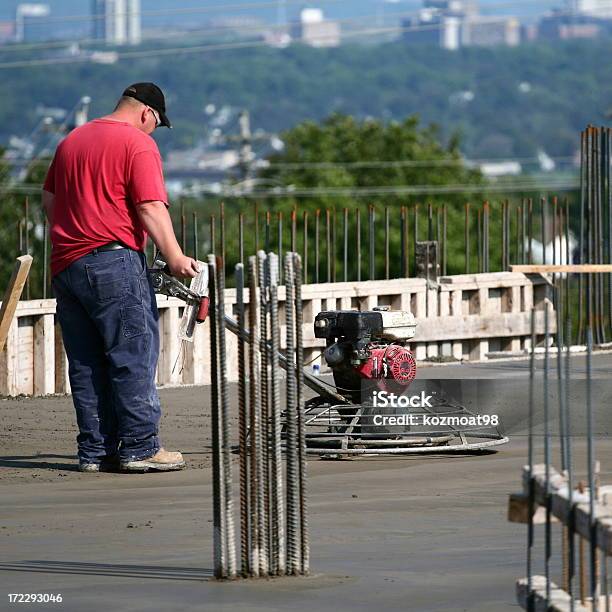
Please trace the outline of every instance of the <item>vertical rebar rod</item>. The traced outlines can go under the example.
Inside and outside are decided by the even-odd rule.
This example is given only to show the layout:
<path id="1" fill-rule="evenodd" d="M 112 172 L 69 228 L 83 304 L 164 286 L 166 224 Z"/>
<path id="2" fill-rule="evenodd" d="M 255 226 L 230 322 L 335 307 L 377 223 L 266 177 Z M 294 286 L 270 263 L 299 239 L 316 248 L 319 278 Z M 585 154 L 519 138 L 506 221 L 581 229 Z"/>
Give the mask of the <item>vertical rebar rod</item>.
<path id="1" fill-rule="evenodd" d="M 389 208 L 387 205 L 384 210 L 384 245 L 385 251 L 384 258 L 385 278 L 387 281 L 390 277 L 390 272 L 389 249 L 390 245 L 389 240 Z"/>
<path id="2" fill-rule="evenodd" d="M 417 260 L 416 256 L 417 250 L 417 244 L 419 237 L 418 226 L 419 208 L 419 204 L 415 204 L 414 209 L 414 229 L 413 227 L 414 235 L 413 245 L 414 247 L 414 251 L 413 255 L 414 259 L 414 271 L 416 277 L 417 275 Z"/>
<path id="3" fill-rule="evenodd" d="M 427 240 L 431 242 L 434 238 L 433 229 L 433 207 L 431 203 L 428 203 L 427 206 Z"/>
<path id="4" fill-rule="evenodd" d="M 529 390 L 528 433 L 528 521 L 527 544 L 527 570 L 528 592 L 528 602 L 527 611 L 532 612 L 535 610 L 535 600 L 533 591 L 532 576 L 533 563 L 534 531 L 535 491 L 533 474 L 534 454 L 534 433 L 535 389 L 535 345 L 536 341 L 535 328 L 535 308 L 531 307 L 530 319 L 531 332 Z"/>
<path id="5" fill-rule="evenodd" d="M 247 435 L 249 420 L 247 401 L 245 339 L 243 333 L 245 329 L 244 282 L 244 263 L 238 263 L 235 267 L 236 299 L 236 320 L 239 330 L 237 339 L 238 359 L 238 406 L 239 428 L 239 466 L 240 500 L 241 560 L 241 575 L 246 578 L 251 572 L 251 536 L 249 528 L 250 502 L 248 475 L 248 454 Z"/>
<path id="6" fill-rule="evenodd" d="M 259 233 L 259 210 L 258 203 L 254 201 L 254 215 L 253 220 L 254 228 L 255 248 L 255 252 L 258 252 L 260 248 Z"/>
<path id="7" fill-rule="evenodd" d="M 348 208 L 344 207 L 343 210 L 343 281 L 346 282 L 348 281 Z"/>
<path id="8" fill-rule="evenodd" d="M 267 556 L 262 535 L 263 503 L 261 476 L 262 451 L 261 444 L 261 414 L 259 380 L 260 364 L 259 341 L 259 324 L 257 290 L 258 283 L 257 274 L 258 269 L 256 256 L 251 256 L 248 261 L 249 295 L 249 328 L 251 340 L 249 344 L 249 384 L 250 450 L 250 500 L 251 512 L 250 516 L 251 528 L 251 575 L 256 576 L 267 573 Z"/>
<path id="9" fill-rule="evenodd" d="M 334 207 L 332 214 L 331 221 L 331 280 L 334 284 L 336 281 L 336 259 L 337 231 L 337 212 Z"/>
<path id="10" fill-rule="evenodd" d="M 245 263 L 244 256 L 244 213 L 239 213 L 238 236 L 239 258 L 240 263 Z"/>
<path id="11" fill-rule="evenodd" d="M 482 255 L 482 214 L 480 208 L 477 211 L 477 272 L 479 273 L 483 272 Z"/>
<path id="12" fill-rule="evenodd" d="M 551 527 L 552 520 L 551 507 L 551 490 L 550 481 L 551 459 L 551 442 L 549 400 L 548 394 L 549 392 L 549 344 L 550 336 L 549 303 L 545 301 L 544 308 L 544 345 L 543 388 L 543 409 L 544 431 L 544 450 L 545 472 L 546 503 L 545 544 L 545 567 L 546 589 L 546 599 L 547 605 L 550 604 L 551 584 L 552 534 Z"/>
<path id="13" fill-rule="evenodd" d="M 326 247 L 326 282 L 332 282 L 332 250 L 331 241 L 332 243 L 331 234 L 331 212 L 328 207 L 325 212 L 325 225 Z"/>
<path id="14" fill-rule="evenodd" d="M 593 334 L 592 327 L 589 323 L 586 332 L 587 345 L 586 366 L 586 406 L 587 428 L 587 464 L 589 493 L 590 547 L 590 592 L 592 603 L 592 609 L 597 612 L 599 608 L 598 602 L 599 598 L 597 563 L 597 540 L 595 507 L 596 499 L 595 473 L 594 424 L 592 401 L 592 364 Z"/>
<path id="15" fill-rule="evenodd" d="M 518 264 L 523 263 L 523 254 L 522 237 L 523 231 L 522 224 L 523 218 L 522 211 L 522 207 L 519 205 L 516 210 L 516 230 L 515 253 L 514 262 Z"/>
<path id="16" fill-rule="evenodd" d="M 297 251 L 297 211 L 295 207 L 291 212 L 291 228 L 290 249 L 293 253 Z M 279 252 L 279 256 L 281 255 Z M 282 266 L 282 259 L 281 264 Z"/>
<path id="17" fill-rule="evenodd" d="M 216 309 L 212 312 L 217 319 L 216 326 L 218 341 L 218 357 L 219 365 L 218 378 L 220 386 L 220 405 L 221 439 L 223 463 L 224 508 L 225 536 L 225 548 L 227 552 L 227 578 L 236 578 L 236 563 L 232 489 L 232 476 L 231 455 L 229 393 L 227 377 L 227 361 L 225 319 L 225 271 L 224 260 L 220 257 L 216 257 L 217 284 Z"/>
<path id="18" fill-rule="evenodd" d="M 293 254 L 294 279 L 295 283 L 295 324 L 296 328 L 295 339 L 296 357 L 295 361 L 297 425 L 298 445 L 299 491 L 300 535 L 301 574 L 308 575 L 310 568 L 309 531 L 307 509 L 307 475 L 305 418 L 302 392 L 303 388 L 303 320 L 302 297 L 302 270 L 299 255 Z"/>
<path id="19" fill-rule="evenodd" d="M 42 294 L 44 300 L 47 296 L 48 274 L 48 232 L 49 234 L 48 220 L 46 214 L 44 218 L 43 233 L 43 283 Z"/>
<path id="20" fill-rule="evenodd" d="M 568 517 L 570 517 L 568 524 L 568 592 L 570 595 L 570 612 L 574 612 L 574 587 L 576 556 L 575 546 L 574 505 L 573 497 L 574 493 L 573 484 L 572 439 L 571 413 L 569 408 L 570 404 L 571 347 L 571 317 L 568 309 L 565 310 L 566 340 L 567 344 L 566 347 L 564 364 L 565 370 L 564 383 L 565 381 L 564 396 L 565 428 L 567 468 L 568 500 Z M 569 290 L 565 293 L 569 294 Z"/>
<path id="21" fill-rule="evenodd" d="M 541 231 L 542 249 L 542 263 L 547 265 L 547 237 L 548 239 L 547 230 L 547 217 L 546 200 L 543 196 L 540 200 Z"/>
<path id="22" fill-rule="evenodd" d="M 490 272 L 489 257 L 489 239 L 490 223 L 489 225 L 490 209 L 489 202 L 485 201 L 483 208 L 483 264 L 484 272 Z"/>
<path id="23" fill-rule="evenodd" d="M 278 251 L 279 265 L 282 266 L 283 248 L 284 248 L 283 239 L 283 215 L 282 211 L 278 211 L 277 216 L 277 230 L 278 234 L 277 238 L 278 244 Z M 278 272 L 278 278 L 279 282 L 282 282 L 283 272 L 281 268 L 279 267 Z"/>
<path id="24" fill-rule="evenodd" d="M 285 257 L 285 280 L 286 296 L 285 307 L 286 329 L 286 354 L 288 362 L 286 385 L 286 458 L 287 532 L 287 574 L 298 574 L 300 569 L 298 540 L 299 540 L 299 480 L 297 413 L 297 389 L 293 366 L 295 357 L 294 276 L 291 254 L 287 253 Z"/>
<path id="25" fill-rule="evenodd" d="M 263 244 L 264 251 L 268 252 L 271 248 L 271 211 L 267 210 L 264 215 L 264 246 Z"/>
<path id="26" fill-rule="evenodd" d="M 262 460 L 261 471 L 262 475 L 263 505 L 263 531 L 266 544 L 267 564 L 267 572 L 274 573 L 273 559 L 274 551 L 271 504 L 270 451 L 270 412 L 269 379 L 270 375 L 268 346 L 267 344 L 269 332 L 269 271 L 266 266 L 267 258 L 264 251 L 260 250 L 257 254 L 258 264 L 259 298 L 259 317 L 260 325 L 259 330 L 260 376 Z"/>
<path id="27" fill-rule="evenodd" d="M 359 207 L 357 207 L 355 212 L 356 216 L 355 222 L 356 244 L 356 256 L 357 262 L 356 279 L 359 283 L 361 280 L 361 266 L 362 262 L 361 243 L 361 211 Z"/>
<path id="28" fill-rule="evenodd" d="M 273 567 L 276 575 L 284 575 L 286 566 L 285 553 L 285 538 L 282 472 L 281 431 L 281 408 L 279 390 L 279 360 L 280 344 L 279 335 L 280 331 L 278 307 L 278 260 L 276 254 L 268 253 L 268 261 L 270 283 L 269 292 L 270 314 L 270 371 L 271 441 L 272 445 L 271 462 L 273 525 L 274 532 L 273 539 L 273 548 L 274 552 Z"/>
<path id="29" fill-rule="evenodd" d="M 210 215 L 210 253 L 216 253 L 216 234 L 215 230 L 216 226 L 215 217 L 214 215 Z"/>
<path id="30" fill-rule="evenodd" d="M 186 251 L 186 222 L 185 207 L 184 202 L 181 202 L 180 213 L 180 240 L 181 248 L 184 254 Z"/>
<path id="31" fill-rule="evenodd" d="M 529 198 L 527 204 L 528 207 L 527 212 L 527 244 L 528 260 L 528 264 L 533 264 L 533 202 L 532 198 Z"/>
<path id="32" fill-rule="evenodd" d="M 199 259 L 198 238 L 197 212 L 193 210 L 192 217 L 192 221 L 193 225 L 192 230 L 192 248 L 193 256 L 196 261 Z"/>
<path id="33" fill-rule="evenodd" d="M 369 240 L 369 280 L 374 280 L 376 276 L 375 245 L 375 210 L 373 205 L 370 205 L 368 210 L 369 214 L 368 218 L 369 228 L 369 232 L 368 236 Z"/>
<path id="34" fill-rule="evenodd" d="M 315 257 L 314 280 L 315 284 L 319 284 L 320 253 L 319 247 L 320 243 L 319 237 L 320 229 L 320 209 L 316 209 L 315 214 Z"/>
<path id="35" fill-rule="evenodd" d="M 308 284 L 308 211 L 304 211 L 303 216 L 303 253 L 302 257 L 303 259 L 304 273 L 304 282 Z"/>
<path id="36" fill-rule="evenodd" d="M 212 310 L 209 320 L 210 324 L 211 383 L 211 411 L 212 445 L 213 454 L 212 461 L 213 487 L 213 537 L 214 559 L 214 575 L 218 580 L 227 577 L 227 556 L 224 513 L 225 503 L 224 497 L 225 493 L 223 469 L 222 441 L 220 427 L 220 393 L 218 358 L 218 319 L 215 313 L 217 306 L 217 295 L 218 291 L 215 258 L 214 254 L 208 257 L 208 264 L 210 284 L 209 292 L 210 306 Z"/>
<path id="37" fill-rule="evenodd" d="M 501 253 L 501 270 L 504 271 L 506 270 L 507 248 L 507 243 L 506 236 L 507 228 L 506 221 L 507 223 L 506 208 L 506 202 L 502 200 L 501 205 L 501 244 L 502 248 Z"/>
<path id="38" fill-rule="evenodd" d="M 447 205 L 444 203 L 442 211 L 442 275 L 446 277 L 447 271 Z"/>
<path id="39" fill-rule="evenodd" d="M 470 204 L 465 202 L 464 236 L 465 258 L 465 273 L 468 274 L 470 273 Z"/>
<path id="40" fill-rule="evenodd" d="M 29 233 L 29 227 L 30 223 L 29 216 L 29 198 L 30 197 L 26 196 L 24 206 L 24 227 L 25 249 L 25 254 L 30 254 Z M 26 278 L 25 287 L 25 299 L 28 300 L 30 299 L 30 277 L 29 274 Z"/>

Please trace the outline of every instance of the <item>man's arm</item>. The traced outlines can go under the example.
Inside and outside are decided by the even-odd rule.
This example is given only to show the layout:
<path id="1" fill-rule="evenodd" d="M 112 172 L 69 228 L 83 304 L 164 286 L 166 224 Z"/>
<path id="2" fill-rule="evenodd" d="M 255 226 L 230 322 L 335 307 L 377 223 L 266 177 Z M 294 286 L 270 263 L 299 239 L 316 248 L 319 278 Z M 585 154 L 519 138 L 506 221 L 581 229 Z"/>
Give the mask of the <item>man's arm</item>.
<path id="1" fill-rule="evenodd" d="M 184 255 L 175 235 L 170 216 L 164 202 L 158 201 L 140 202 L 136 207 L 140 220 L 147 232 L 164 256 L 169 269 L 172 274 L 179 277 L 195 277 L 199 270 L 197 262 L 193 259 Z"/>
<path id="2" fill-rule="evenodd" d="M 42 201 L 46 214 L 49 224 L 52 222 L 55 201 L 54 194 L 47 191 L 43 189 L 42 194 Z"/>

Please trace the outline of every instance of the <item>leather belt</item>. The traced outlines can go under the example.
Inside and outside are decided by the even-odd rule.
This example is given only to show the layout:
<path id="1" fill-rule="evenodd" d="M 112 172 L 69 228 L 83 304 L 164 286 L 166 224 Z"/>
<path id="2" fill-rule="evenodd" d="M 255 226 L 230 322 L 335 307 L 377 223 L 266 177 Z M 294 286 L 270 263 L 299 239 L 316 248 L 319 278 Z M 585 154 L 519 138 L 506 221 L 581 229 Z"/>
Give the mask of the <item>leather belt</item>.
<path id="1" fill-rule="evenodd" d="M 95 253 L 106 251 L 110 251 L 128 248 L 119 242 L 111 242 L 96 248 L 92 250 L 92 253 L 97 254 Z"/>

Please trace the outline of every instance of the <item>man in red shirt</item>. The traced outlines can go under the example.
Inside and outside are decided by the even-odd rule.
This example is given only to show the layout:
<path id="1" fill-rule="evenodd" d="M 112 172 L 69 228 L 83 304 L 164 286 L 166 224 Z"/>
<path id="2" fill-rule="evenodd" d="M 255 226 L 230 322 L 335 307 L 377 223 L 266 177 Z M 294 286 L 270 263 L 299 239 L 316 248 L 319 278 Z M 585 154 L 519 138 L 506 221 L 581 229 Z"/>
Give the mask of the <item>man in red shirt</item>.
<path id="1" fill-rule="evenodd" d="M 171 127 L 166 112 L 163 92 L 154 83 L 136 83 L 125 90 L 113 113 L 75 129 L 58 146 L 43 187 L 43 201 L 50 224 L 52 283 L 57 302 L 57 313 L 69 362 L 69 375 L 79 430 L 77 440 L 80 471 L 94 472 L 118 465 L 125 471 L 170 470 L 181 469 L 185 464 L 181 453 L 165 451 L 159 442 L 158 431 L 161 408 L 155 384 L 155 375 L 159 352 L 158 315 L 154 291 L 149 280 L 144 250 L 148 234 L 166 258 L 170 272 L 179 277 L 194 277 L 198 270 L 196 261 L 184 255 L 176 239 L 167 208 L 168 204 L 158 147 L 150 135 L 160 125 Z"/>

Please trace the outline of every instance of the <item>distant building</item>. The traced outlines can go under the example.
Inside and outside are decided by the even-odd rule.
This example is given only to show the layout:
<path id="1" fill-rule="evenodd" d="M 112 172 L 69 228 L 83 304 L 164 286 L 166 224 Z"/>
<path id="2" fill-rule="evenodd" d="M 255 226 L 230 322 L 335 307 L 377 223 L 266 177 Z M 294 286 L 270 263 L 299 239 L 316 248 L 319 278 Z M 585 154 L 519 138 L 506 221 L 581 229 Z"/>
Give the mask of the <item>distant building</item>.
<path id="1" fill-rule="evenodd" d="M 50 8 L 48 4 L 34 3 L 17 4 L 15 23 L 15 42 L 34 42 L 49 39 L 47 24 L 43 20 L 50 15 Z"/>
<path id="2" fill-rule="evenodd" d="M 538 37 L 547 40 L 563 40 L 579 38 L 597 38 L 610 29 L 612 22 L 595 18 L 587 15 L 568 14 L 559 12 L 545 17 L 541 19 L 538 25 Z"/>
<path id="3" fill-rule="evenodd" d="M 119 45 L 130 44 L 135 45 L 140 43 L 142 39 L 141 22 L 141 0 L 92 0 L 93 35 L 94 39 L 102 40 L 110 44 Z"/>
<path id="4" fill-rule="evenodd" d="M 517 19 L 510 17 L 485 16 L 477 15 L 463 20 L 461 30 L 461 36 L 462 46 L 495 46 L 499 45 L 512 46 L 516 46 L 520 44 L 521 38 L 521 26 Z"/>
<path id="5" fill-rule="evenodd" d="M 433 44 L 449 50 L 455 50 L 464 46 L 491 46 L 500 45 L 513 46 L 519 44 L 521 39 L 521 30 L 519 21 L 512 17 L 479 15 L 476 2 L 460 0 L 424 0 L 424 7 L 419 13 L 418 17 L 403 22 L 405 40 L 410 43 Z"/>
<path id="6" fill-rule="evenodd" d="M 339 46 L 341 39 L 341 35 L 340 26 L 337 22 L 324 19 L 323 10 L 314 8 L 301 9 L 299 21 L 294 28 L 293 37 L 304 43 L 313 47 L 334 47 Z"/>

